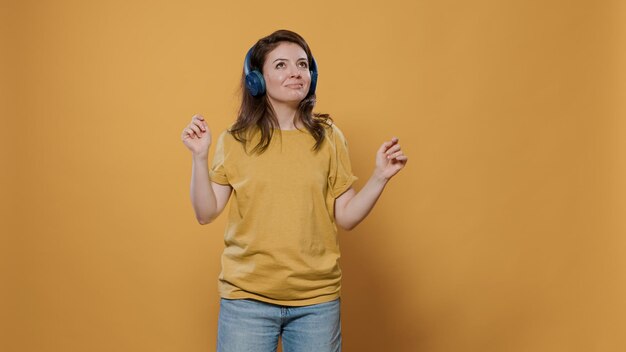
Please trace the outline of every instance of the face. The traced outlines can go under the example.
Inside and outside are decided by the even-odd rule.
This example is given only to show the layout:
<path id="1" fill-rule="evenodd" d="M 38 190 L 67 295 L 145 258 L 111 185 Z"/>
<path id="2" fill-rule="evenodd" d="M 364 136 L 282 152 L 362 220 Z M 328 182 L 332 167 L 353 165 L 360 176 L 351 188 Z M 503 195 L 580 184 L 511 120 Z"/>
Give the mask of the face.
<path id="1" fill-rule="evenodd" d="M 305 98 L 308 93 L 311 79 L 310 74 L 307 56 L 304 50 L 297 44 L 289 42 L 282 42 L 273 50 L 269 52 L 266 56 L 263 68 L 263 74 L 266 85 L 266 90 L 268 97 L 272 103 L 279 103 L 288 104 L 296 106 Z"/>

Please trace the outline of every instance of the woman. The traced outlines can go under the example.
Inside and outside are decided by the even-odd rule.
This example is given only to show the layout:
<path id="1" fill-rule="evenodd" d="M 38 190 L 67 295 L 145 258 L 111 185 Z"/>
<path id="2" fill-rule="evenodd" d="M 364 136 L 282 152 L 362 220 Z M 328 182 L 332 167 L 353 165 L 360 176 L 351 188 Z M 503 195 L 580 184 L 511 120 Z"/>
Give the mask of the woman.
<path id="1" fill-rule="evenodd" d="M 302 37 L 292 31 L 280 30 L 258 41 L 246 55 L 242 80 L 242 101 L 236 123 L 218 137 L 214 157 L 209 170 L 208 151 L 212 140 L 208 125 L 202 116 L 196 114 L 182 133 L 182 140 L 192 153 L 191 199 L 197 219 L 201 224 L 210 223 L 221 213 L 232 194 L 219 283 L 221 300 L 218 324 L 218 351 L 275 351 L 281 335 L 284 351 L 341 351 L 339 250 L 336 225 L 349 231 L 367 216 L 390 179 L 408 162 L 396 138 L 382 144 L 377 153 L 375 171 L 359 193 L 351 186 L 356 177 L 352 174 L 346 139 L 327 114 L 314 114 L 317 65 L 307 44 Z"/>

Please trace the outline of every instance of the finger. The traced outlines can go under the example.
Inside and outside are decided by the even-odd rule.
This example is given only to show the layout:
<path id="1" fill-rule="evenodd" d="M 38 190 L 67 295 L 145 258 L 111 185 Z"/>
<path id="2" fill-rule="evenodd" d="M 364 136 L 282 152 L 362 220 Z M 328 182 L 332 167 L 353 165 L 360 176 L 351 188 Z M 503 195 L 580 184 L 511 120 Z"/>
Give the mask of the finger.
<path id="1" fill-rule="evenodd" d="M 390 142 L 384 142 L 381 146 L 378 151 L 378 153 L 383 154 L 384 154 L 386 150 L 387 150 L 390 145 Z"/>
<path id="2" fill-rule="evenodd" d="M 395 142 L 392 139 L 391 141 L 387 141 L 382 144 L 378 150 L 379 152 L 383 153 L 387 151 L 387 149 L 391 148 L 391 146 L 393 146 Z"/>
<path id="3" fill-rule="evenodd" d="M 203 116 L 199 114 L 196 114 L 192 117 L 191 124 L 194 124 L 198 126 L 204 126 L 205 131 L 208 126 Z"/>
<path id="4" fill-rule="evenodd" d="M 400 155 L 393 156 L 393 159 L 396 160 L 406 160 L 409 158 L 406 155 L 402 154 Z"/>
<path id="5" fill-rule="evenodd" d="M 384 143 L 385 148 L 384 148 L 383 152 L 387 151 L 390 148 L 399 142 L 399 140 L 397 137 L 393 137 L 391 140 Z"/>
<path id="6" fill-rule="evenodd" d="M 205 123 L 200 120 L 195 120 L 191 122 L 196 126 L 198 126 L 199 129 L 204 132 L 206 131 L 206 127 Z"/>
<path id="7" fill-rule="evenodd" d="M 189 128 L 193 130 L 198 137 L 201 137 L 202 133 L 200 130 L 200 128 L 194 124 L 190 124 L 189 127 Z"/>
<path id="8" fill-rule="evenodd" d="M 400 148 L 401 148 L 399 144 L 397 144 L 389 148 L 386 152 L 387 155 L 391 155 L 391 154 L 396 152 L 400 150 Z"/>
<path id="9" fill-rule="evenodd" d="M 399 163 L 403 165 L 407 163 L 408 162 L 408 158 L 406 155 L 402 155 L 390 160 L 390 162 L 393 163 Z"/>
<path id="10" fill-rule="evenodd" d="M 186 128 L 183 131 L 183 138 L 194 138 L 195 134 L 192 129 Z"/>
<path id="11" fill-rule="evenodd" d="M 393 153 L 387 156 L 388 159 L 396 159 L 400 156 L 404 154 L 403 153 L 402 151 L 398 151 L 398 152 Z"/>
<path id="12" fill-rule="evenodd" d="M 208 126 L 204 118 L 198 118 L 193 120 L 192 121 L 192 122 L 199 126 L 204 126 L 205 128 L 208 127 Z"/>

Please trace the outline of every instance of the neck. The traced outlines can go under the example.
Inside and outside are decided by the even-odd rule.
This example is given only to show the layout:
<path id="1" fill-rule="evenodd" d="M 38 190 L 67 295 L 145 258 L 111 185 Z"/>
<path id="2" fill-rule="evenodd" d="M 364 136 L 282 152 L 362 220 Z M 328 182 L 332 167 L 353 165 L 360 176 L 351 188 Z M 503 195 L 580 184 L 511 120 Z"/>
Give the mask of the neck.
<path id="1" fill-rule="evenodd" d="M 297 110 L 297 103 L 296 105 L 285 103 L 278 102 L 274 101 L 270 97 L 270 102 L 272 107 L 274 111 L 281 130 L 292 130 L 297 128 L 295 127 L 301 127 L 301 123 L 299 121 L 295 121 L 295 118 Z"/>

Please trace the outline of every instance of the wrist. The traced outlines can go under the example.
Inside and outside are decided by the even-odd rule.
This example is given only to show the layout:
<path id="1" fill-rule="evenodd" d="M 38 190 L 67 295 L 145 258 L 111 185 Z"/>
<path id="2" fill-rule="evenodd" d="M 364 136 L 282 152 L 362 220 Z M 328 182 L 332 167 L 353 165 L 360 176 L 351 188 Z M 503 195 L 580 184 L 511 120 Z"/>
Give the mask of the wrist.
<path id="1" fill-rule="evenodd" d="M 388 182 L 389 178 L 384 175 L 383 172 L 377 169 L 375 169 L 371 177 L 373 180 L 379 183 L 385 184 Z"/>
<path id="2" fill-rule="evenodd" d="M 192 161 L 195 163 L 208 163 L 208 153 L 192 153 Z"/>

